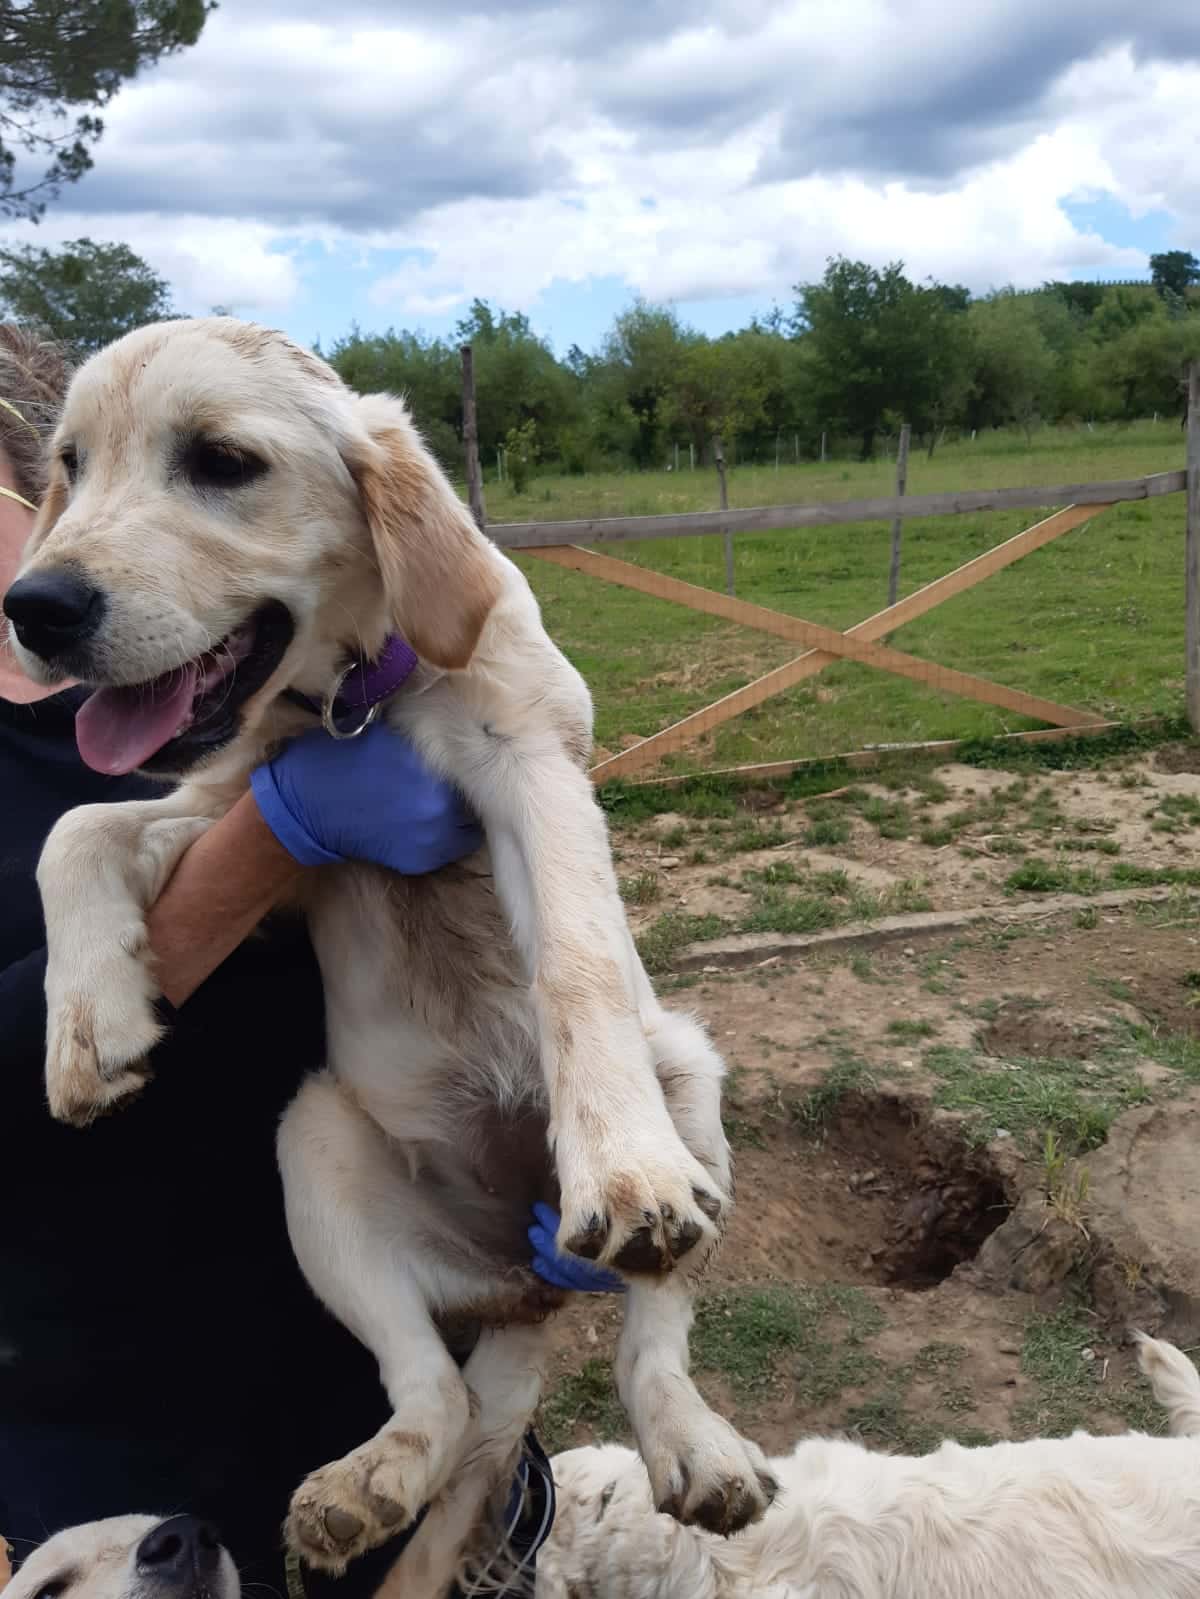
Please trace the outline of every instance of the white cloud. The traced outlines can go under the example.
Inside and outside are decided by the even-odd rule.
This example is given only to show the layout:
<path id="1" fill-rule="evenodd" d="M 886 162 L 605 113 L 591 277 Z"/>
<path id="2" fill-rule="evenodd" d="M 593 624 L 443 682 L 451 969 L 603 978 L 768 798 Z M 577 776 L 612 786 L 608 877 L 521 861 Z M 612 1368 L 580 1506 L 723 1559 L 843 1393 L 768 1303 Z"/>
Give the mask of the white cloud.
<path id="1" fill-rule="evenodd" d="M 1200 237 L 1200 28 L 1192 0 L 1146 0 L 1133 15 L 1122 0 L 985 0 L 984 6 L 950 9 L 937 0 L 698 0 L 683 12 L 665 0 L 505 0 L 448 2 L 437 11 L 402 0 L 345 0 L 335 26 L 318 0 L 233 0 L 211 20 L 198 47 L 129 85 L 112 105 L 94 173 L 66 195 L 39 231 L 47 242 L 80 234 L 126 240 L 172 280 L 181 307 L 229 303 L 251 314 L 277 317 L 304 296 L 303 246 L 412 251 L 408 264 L 379 274 L 370 295 L 383 314 L 417 320 L 452 310 L 476 293 L 528 310 L 551 282 L 618 277 L 649 298 L 783 297 L 839 250 L 982 289 L 1002 282 L 1141 270 L 1144 258 L 1072 223 L 1067 204 L 1109 195 L 1136 215 L 1165 210 L 1189 244 Z"/>
<path id="2" fill-rule="evenodd" d="M 52 248 L 84 235 L 102 243 L 125 242 L 170 283 L 177 308 L 194 314 L 205 312 L 218 305 L 234 307 L 239 313 L 252 317 L 276 317 L 295 302 L 301 290 L 301 275 L 294 257 L 281 246 L 275 230 L 261 224 L 228 219 L 215 224 L 209 217 L 129 214 L 111 220 L 56 208 L 38 227 L 26 223 L 6 229 L 6 241 Z"/>

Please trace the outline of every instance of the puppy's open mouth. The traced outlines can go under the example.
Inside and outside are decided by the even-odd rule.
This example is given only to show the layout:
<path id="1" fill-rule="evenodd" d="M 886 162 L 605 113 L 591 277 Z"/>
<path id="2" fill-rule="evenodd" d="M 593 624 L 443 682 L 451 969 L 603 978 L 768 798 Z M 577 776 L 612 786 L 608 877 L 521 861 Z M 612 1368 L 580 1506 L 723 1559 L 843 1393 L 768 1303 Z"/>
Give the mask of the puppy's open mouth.
<path id="1" fill-rule="evenodd" d="M 268 602 L 235 628 L 213 649 L 149 681 L 138 684 L 99 688 L 80 706 L 75 723 L 78 751 L 88 767 L 108 775 L 119 775 L 140 769 L 177 774 L 234 736 L 241 707 L 268 680 L 285 653 L 294 631 L 290 612 L 279 602 Z"/>

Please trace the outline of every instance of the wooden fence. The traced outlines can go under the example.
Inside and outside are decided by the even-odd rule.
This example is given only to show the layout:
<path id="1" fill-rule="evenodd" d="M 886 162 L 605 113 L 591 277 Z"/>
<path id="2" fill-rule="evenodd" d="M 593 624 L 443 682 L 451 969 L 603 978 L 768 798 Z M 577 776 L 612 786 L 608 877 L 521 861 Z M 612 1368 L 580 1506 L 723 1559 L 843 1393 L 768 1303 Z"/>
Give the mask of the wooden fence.
<path id="1" fill-rule="evenodd" d="M 940 691 L 963 696 L 1071 732 L 1096 731 L 1109 725 L 1091 711 L 1065 705 L 897 650 L 882 641 L 899 628 L 1118 504 L 1177 494 L 1186 494 L 1186 670 L 1188 715 L 1193 729 L 1200 733 L 1200 363 L 1190 373 L 1186 469 L 1119 481 L 890 497 L 655 516 L 486 525 L 488 534 L 499 546 L 794 642 L 803 652 L 754 681 L 593 767 L 596 783 L 643 772 L 725 722 L 843 660 L 851 660 Z M 595 550 L 622 541 L 778 530 L 786 534 L 832 525 L 1053 506 L 1063 507 L 1014 536 L 843 632 L 677 579 Z M 803 762 L 772 763 L 772 774 Z"/>

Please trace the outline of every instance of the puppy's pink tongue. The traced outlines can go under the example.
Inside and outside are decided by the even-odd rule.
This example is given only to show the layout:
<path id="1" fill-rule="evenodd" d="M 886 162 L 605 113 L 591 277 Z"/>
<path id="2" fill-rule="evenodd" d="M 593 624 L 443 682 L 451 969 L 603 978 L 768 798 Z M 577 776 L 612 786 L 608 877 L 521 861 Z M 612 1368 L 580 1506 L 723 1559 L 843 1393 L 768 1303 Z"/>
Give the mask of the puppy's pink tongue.
<path id="1" fill-rule="evenodd" d="M 136 769 L 189 724 L 198 680 L 198 667 L 193 663 L 149 683 L 128 687 L 102 688 L 91 695 L 78 710 L 75 721 L 77 747 L 84 762 L 94 770 L 109 775 L 123 775 Z"/>

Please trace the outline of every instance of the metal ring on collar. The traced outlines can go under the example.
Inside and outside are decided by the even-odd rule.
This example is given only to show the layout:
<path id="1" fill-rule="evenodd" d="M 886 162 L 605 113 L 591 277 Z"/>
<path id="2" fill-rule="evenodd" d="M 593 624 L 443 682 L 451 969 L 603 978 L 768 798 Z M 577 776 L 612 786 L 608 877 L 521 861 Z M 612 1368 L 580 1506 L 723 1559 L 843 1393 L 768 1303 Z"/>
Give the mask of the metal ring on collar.
<path id="1" fill-rule="evenodd" d="M 358 737 L 377 717 L 380 707 L 377 703 L 366 709 L 366 713 L 361 722 L 352 728 L 339 728 L 334 717 L 334 710 L 338 696 L 345 681 L 356 668 L 354 663 L 350 663 L 338 676 L 329 692 L 322 701 L 321 710 L 322 723 L 327 733 L 335 739 L 346 740 Z"/>

